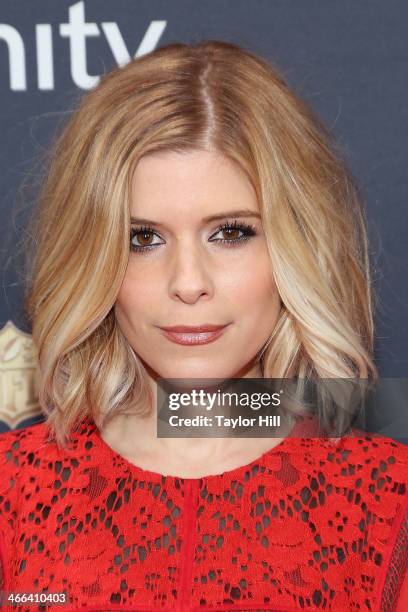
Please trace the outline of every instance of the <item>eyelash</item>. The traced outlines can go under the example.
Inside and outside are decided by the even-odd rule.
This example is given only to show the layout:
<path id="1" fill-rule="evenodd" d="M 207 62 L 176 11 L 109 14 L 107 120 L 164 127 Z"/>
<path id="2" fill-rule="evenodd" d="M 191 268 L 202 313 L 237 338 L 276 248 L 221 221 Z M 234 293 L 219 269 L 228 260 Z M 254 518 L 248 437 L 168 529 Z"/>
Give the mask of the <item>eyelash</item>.
<path id="1" fill-rule="evenodd" d="M 210 241 L 212 242 L 223 243 L 229 248 L 238 246 L 256 234 L 255 226 L 247 224 L 243 222 L 239 222 L 235 220 L 234 222 L 227 221 L 218 227 L 215 232 L 216 234 L 224 230 L 239 230 L 243 232 L 242 236 L 236 239 L 230 240 L 224 238 Z M 160 245 L 159 244 L 151 245 L 144 245 L 144 246 L 132 244 L 132 239 L 140 233 L 149 233 L 157 235 L 153 228 L 146 226 L 136 227 L 131 228 L 130 243 L 130 249 L 134 252 L 144 254 Z"/>

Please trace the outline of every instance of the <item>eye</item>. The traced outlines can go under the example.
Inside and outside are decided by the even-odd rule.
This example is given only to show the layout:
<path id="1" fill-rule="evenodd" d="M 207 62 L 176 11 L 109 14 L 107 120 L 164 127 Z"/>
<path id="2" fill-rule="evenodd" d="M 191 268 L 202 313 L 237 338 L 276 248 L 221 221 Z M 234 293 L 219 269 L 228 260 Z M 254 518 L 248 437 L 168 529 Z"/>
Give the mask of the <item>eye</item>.
<path id="1" fill-rule="evenodd" d="M 210 242 L 220 242 L 229 246 L 235 246 L 239 243 L 246 241 L 252 236 L 256 235 L 255 227 L 242 222 L 235 221 L 232 223 L 228 221 L 220 226 L 217 231 L 210 240 Z M 221 232 L 222 237 L 214 240 L 214 237 Z"/>
<path id="2" fill-rule="evenodd" d="M 209 242 L 221 243 L 228 247 L 238 246 L 245 241 L 256 235 L 256 230 L 254 226 L 241 222 L 236 221 L 232 222 L 228 221 L 218 227 L 217 232 L 210 237 Z M 130 249 L 134 252 L 144 254 L 165 243 L 157 233 L 150 227 L 135 227 L 131 228 L 130 243 Z M 218 234 L 222 234 L 221 238 L 214 238 Z M 154 242 L 155 236 L 159 241 Z"/>
<path id="3" fill-rule="evenodd" d="M 153 237 L 160 238 L 151 227 L 142 227 L 140 228 L 132 228 L 130 238 L 130 248 L 134 251 L 146 251 L 151 249 L 155 247 L 160 244 L 164 244 L 164 242 L 152 242 Z"/>

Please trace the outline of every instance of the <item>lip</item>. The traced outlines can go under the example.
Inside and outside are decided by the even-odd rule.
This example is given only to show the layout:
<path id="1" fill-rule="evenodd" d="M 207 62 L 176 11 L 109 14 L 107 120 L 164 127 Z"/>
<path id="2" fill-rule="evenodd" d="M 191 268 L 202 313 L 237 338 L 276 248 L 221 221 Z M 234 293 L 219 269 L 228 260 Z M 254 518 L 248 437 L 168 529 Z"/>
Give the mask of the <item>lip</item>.
<path id="1" fill-rule="evenodd" d="M 220 337 L 229 324 L 223 325 L 204 324 L 199 326 L 184 326 L 160 327 L 165 336 L 170 340 L 175 343 L 183 345 L 198 345 L 207 344 L 214 341 Z"/>
<path id="2" fill-rule="evenodd" d="M 209 332 L 217 331 L 223 328 L 227 325 L 205 324 L 196 326 L 187 325 L 165 326 L 161 327 L 161 329 L 166 331 L 178 333 L 188 333 Z"/>

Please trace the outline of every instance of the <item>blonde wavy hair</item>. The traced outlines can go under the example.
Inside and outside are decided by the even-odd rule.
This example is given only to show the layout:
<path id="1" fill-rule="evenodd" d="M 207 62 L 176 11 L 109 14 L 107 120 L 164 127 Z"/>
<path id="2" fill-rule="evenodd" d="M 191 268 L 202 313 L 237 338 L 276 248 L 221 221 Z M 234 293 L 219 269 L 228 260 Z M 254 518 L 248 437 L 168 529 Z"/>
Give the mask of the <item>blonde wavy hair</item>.
<path id="1" fill-rule="evenodd" d="M 165 46 L 105 75 L 98 86 L 84 96 L 51 150 L 49 168 L 30 225 L 33 242 L 29 249 L 28 286 L 26 306 L 38 355 L 38 383 L 40 404 L 58 444 L 65 445 L 71 432 L 88 416 L 100 427 L 118 411 L 147 410 L 151 399 L 146 371 L 120 330 L 112 310 L 127 268 L 129 253 L 130 219 L 130 181 L 140 157 L 151 152 L 214 149 L 235 160 L 249 176 L 257 195 L 275 279 L 282 305 L 278 321 L 259 357 L 265 378 L 376 378 L 378 374 L 373 361 L 373 324 L 370 273 L 364 214 L 357 189 L 328 132 L 308 106 L 291 91 L 278 71 L 269 62 L 234 44 L 208 40 L 195 45 L 177 44 Z"/>

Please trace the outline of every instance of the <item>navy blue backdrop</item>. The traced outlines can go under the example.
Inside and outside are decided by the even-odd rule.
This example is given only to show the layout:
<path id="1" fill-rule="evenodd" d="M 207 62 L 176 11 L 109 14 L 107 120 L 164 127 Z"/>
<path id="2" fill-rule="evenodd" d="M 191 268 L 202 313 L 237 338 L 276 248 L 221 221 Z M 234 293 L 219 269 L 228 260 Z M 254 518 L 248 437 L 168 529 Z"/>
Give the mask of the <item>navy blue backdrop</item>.
<path id="1" fill-rule="evenodd" d="M 408 6 L 405 0 L 338 1 L 334 0 L 216 0 L 89 0 L 77 2 L 65 0 L 2 0 L 0 8 L 0 214 L 0 258 L 1 268 L 0 331 L 9 320 L 22 332 L 30 332 L 22 307 L 22 283 L 17 245 L 43 171 L 41 158 L 56 129 L 66 118 L 82 93 L 97 83 L 99 75 L 137 55 L 173 41 L 191 42 L 211 38 L 236 42 L 269 59 L 280 68 L 291 86 L 310 103 L 334 133 L 358 182 L 367 207 L 375 290 L 378 294 L 376 360 L 383 377 L 407 377 L 408 238 L 407 137 L 408 116 L 407 93 L 408 40 L 407 36 Z M 16 354 L 8 340 L 7 351 L 0 352 L 0 379 Z"/>

